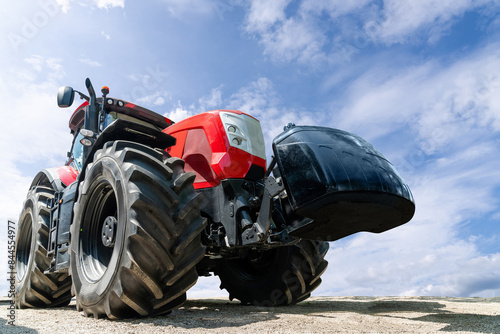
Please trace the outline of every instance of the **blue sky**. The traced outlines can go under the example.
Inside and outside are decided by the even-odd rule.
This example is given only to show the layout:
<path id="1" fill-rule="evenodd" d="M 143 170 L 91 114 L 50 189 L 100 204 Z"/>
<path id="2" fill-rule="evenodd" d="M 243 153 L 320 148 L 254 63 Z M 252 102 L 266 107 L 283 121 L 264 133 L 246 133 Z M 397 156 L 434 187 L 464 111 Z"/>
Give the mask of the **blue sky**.
<path id="1" fill-rule="evenodd" d="M 328 255 L 329 266 L 315 295 L 365 295 L 500 296 L 500 34 L 499 1 L 435 0 L 268 1 L 216 0 L 158 0 L 140 1 L 118 0 L 41 0 L 5 3 L 0 4 L 0 92 L 2 121 L 0 125 L 0 226 L 1 231 L 0 271 L 6 272 L 7 253 L 6 246 L 7 219 L 17 219 L 30 182 L 39 169 L 63 164 L 71 142 L 68 125 L 71 110 L 57 108 L 55 100 L 58 87 L 66 84 L 83 91 L 85 77 L 91 77 L 95 87 L 110 86 L 111 96 L 125 98 L 178 121 L 205 110 L 231 108 L 248 112 L 261 120 L 267 145 L 267 156 L 271 155 L 271 141 L 287 122 L 306 125 L 324 125 L 354 132 L 372 143 L 394 163 L 413 191 L 417 205 L 415 217 L 409 224 L 379 235 L 362 233 L 331 243 Z M 225 296 L 225 291 L 218 290 L 218 278 L 201 278 L 188 297 Z M 1 281 L 0 294 L 6 295 L 7 282 Z"/>

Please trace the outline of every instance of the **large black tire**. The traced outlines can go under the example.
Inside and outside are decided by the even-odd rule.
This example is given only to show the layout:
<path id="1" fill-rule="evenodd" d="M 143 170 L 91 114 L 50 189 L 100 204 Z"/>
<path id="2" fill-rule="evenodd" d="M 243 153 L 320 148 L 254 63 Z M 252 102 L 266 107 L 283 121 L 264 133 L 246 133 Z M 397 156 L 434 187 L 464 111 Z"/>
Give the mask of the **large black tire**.
<path id="1" fill-rule="evenodd" d="M 103 148 L 95 153 L 93 161 L 86 169 L 84 179 L 79 189 L 79 196 L 75 205 L 74 220 L 72 226 L 71 269 L 78 310 L 83 310 L 85 314 L 96 318 L 107 317 L 112 319 L 162 314 L 180 306 L 186 299 L 186 291 L 196 283 L 198 277 L 195 266 L 204 256 L 205 250 L 200 237 L 205 225 L 198 208 L 198 197 L 193 188 L 194 174 L 184 172 L 182 160 L 175 158 L 164 158 L 163 152 L 132 142 L 116 141 L 106 143 Z M 107 246 L 101 238 L 104 233 L 111 244 Z M 107 225 L 108 230 L 102 228 Z"/>
<path id="2" fill-rule="evenodd" d="M 68 274 L 57 274 L 49 275 L 43 274 L 50 266 L 50 260 L 46 257 L 49 237 L 49 229 L 50 211 L 47 206 L 47 200 L 54 198 L 54 191 L 49 188 L 39 186 L 29 191 L 20 216 L 16 241 L 16 287 L 15 304 L 17 308 L 38 307 L 52 307 L 68 305 L 72 297 L 71 292 L 71 279 Z"/>
<path id="3" fill-rule="evenodd" d="M 235 298 L 239 300 L 244 304 L 249 304 L 265 306 L 278 306 L 294 304 L 302 301 L 308 298 L 313 290 L 317 288 L 321 282 L 320 276 L 327 269 L 327 262 L 324 258 L 329 247 L 329 243 L 302 239 L 298 244 L 265 251 L 255 251 L 250 253 L 244 258 L 240 259 L 220 260 L 214 273 L 219 276 L 221 283 L 220 288 L 228 290 L 231 301 Z"/>

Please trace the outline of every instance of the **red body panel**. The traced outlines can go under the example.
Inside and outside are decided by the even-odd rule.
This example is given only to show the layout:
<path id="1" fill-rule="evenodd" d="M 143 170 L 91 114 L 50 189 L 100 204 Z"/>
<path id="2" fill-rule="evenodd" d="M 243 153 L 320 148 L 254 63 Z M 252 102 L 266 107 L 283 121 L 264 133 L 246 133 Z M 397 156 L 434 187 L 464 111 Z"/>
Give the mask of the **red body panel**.
<path id="1" fill-rule="evenodd" d="M 193 171 L 196 175 L 194 187 L 197 189 L 211 187 L 218 185 L 221 180 L 232 178 L 244 178 L 252 165 L 262 167 L 265 171 L 266 165 L 266 160 L 234 147 L 230 145 L 221 119 L 219 115 L 219 111 L 232 112 L 241 115 L 242 111 L 220 110 L 215 110 L 196 115 L 187 119 L 174 124 L 163 131 L 177 139 L 176 145 L 168 149 L 170 155 L 181 158 L 186 162 L 185 171 Z"/>
<path id="2" fill-rule="evenodd" d="M 85 107 L 89 104 L 87 103 L 89 102 L 85 101 L 75 110 L 70 119 L 69 124 L 70 129 L 72 134 L 76 132 L 83 122 L 85 113 Z"/>
<path id="3" fill-rule="evenodd" d="M 194 185 L 196 189 L 213 187 L 218 185 L 221 180 L 232 178 L 245 178 L 252 165 L 259 166 L 266 170 L 266 160 L 230 145 L 221 119 L 219 115 L 221 111 L 234 113 L 240 115 L 244 114 L 254 118 L 240 111 L 230 110 L 215 110 L 196 115 L 167 127 L 162 131 L 178 139 L 176 145 L 167 150 L 172 156 L 181 158 L 186 162 L 185 170 L 194 172 L 196 176 Z M 83 121 L 84 110 L 88 103 L 84 102 L 76 109 L 69 122 L 70 127 L 73 133 L 78 129 Z M 76 179 L 78 172 L 69 166 L 65 166 L 57 169 L 60 179 L 65 185 L 69 185 Z M 126 107 L 134 109 L 135 104 L 127 103 Z M 174 123 L 165 117 L 167 124 Z"/>
<path id="4" fill-rule="evenodd" d="M 59 177 L 59 178 L 63 184 L 67 186 L 69 185 L 75 181 L 78 175 L 78 171 L 73 168 L 69 166 L 64 166 L 56 168 L 55 169 Z"/>

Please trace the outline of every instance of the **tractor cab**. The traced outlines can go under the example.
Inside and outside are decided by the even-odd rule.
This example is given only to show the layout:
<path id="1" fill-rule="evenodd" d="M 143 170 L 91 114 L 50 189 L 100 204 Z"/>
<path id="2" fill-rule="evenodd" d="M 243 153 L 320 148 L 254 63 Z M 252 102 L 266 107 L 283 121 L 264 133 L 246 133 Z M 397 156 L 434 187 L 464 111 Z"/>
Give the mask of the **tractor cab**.
<path id="1" fill-rule="evenodd" d="M 65 165 L 70 166 L 79 172 L 82 170 L 83 164 L 98 136 L 113 123 L 118 119 L 160 131 L 175 123 L 173 121 L 150 110 L 121 99 L 106 97 L 109 92 L 109 88 L 105 86 L 102 89 L 103 96 L 98 98 L 94 96 L 89 97 L 67 86 L 61 88 L 58 97 L 58 103 L 60 107 L 66 107 L 72 104 L 75 92 L 79 94 L 81 98 L 86 100 L 76 109 L 70 119 L 69 124 L 70 131 L 74 136 L 72 147 L 68 155 L 68 159 Z M 127 128 L 125 130 L 137 134 L 141 134 L 138 131 Z M 94 108 L 91 108 L 91 103 L 95 104 Z M 87 116 L 87 123 L 85 120 Z M 91 118 L 95 120 L 88 120 Z"/>

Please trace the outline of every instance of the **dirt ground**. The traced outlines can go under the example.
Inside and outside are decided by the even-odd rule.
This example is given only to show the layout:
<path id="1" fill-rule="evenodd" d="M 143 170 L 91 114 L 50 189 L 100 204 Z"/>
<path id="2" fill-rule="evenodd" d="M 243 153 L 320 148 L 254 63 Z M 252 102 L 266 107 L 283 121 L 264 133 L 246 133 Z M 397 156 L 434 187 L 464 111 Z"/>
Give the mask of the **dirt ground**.
<path id="1" fill-rule="evenodd" d="M 444 333 L 500 333 L 500 298 L 445 298 L 423 297 L 315 297 L 294 306 L 269 308 L 265 307 L 243 306 L 236 302 L 231 302 L 222 298 L 188 300 L 181 308 L 165 316 L 112 321 L 103 319 L 88 318 L 76 311 L 74 301 L 69 306 L 57 309 L 34 309 L 16 310 L 15 319 L 15 326 L 8 325 L 8 300 L 0 301 L 0 333 L 156 333 L 274 333 Z"/>

